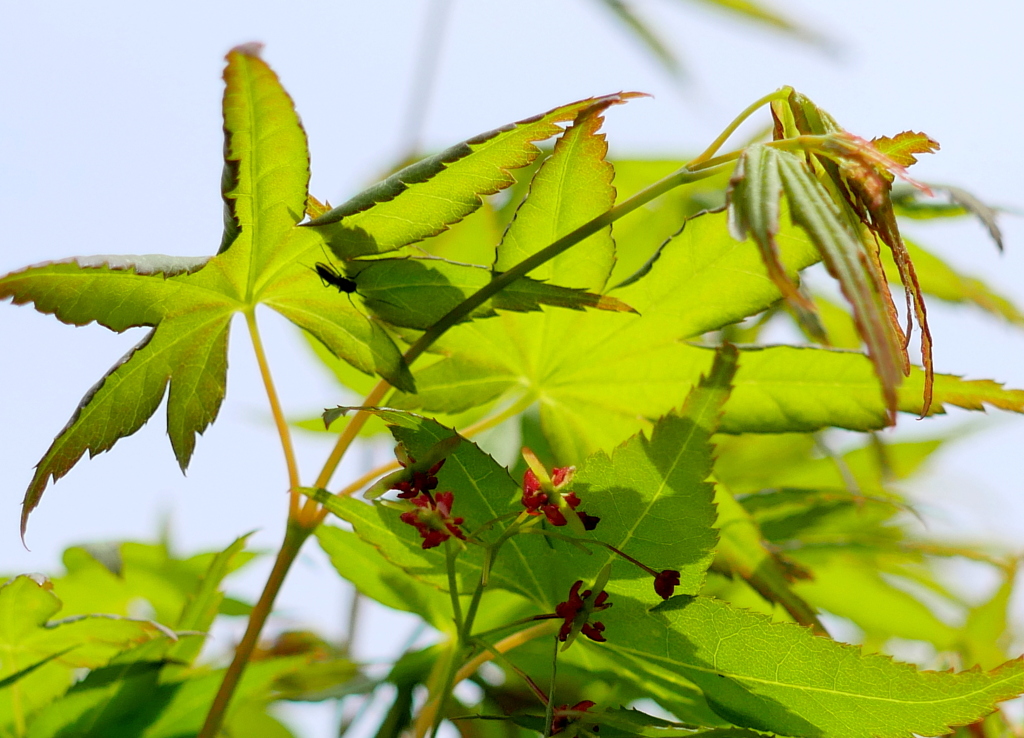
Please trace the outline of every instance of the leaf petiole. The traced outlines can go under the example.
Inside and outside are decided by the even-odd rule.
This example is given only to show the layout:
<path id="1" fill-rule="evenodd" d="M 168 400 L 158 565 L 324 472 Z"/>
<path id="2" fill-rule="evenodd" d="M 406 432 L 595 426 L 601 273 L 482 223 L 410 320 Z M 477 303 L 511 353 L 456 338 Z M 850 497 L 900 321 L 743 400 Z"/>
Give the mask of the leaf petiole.
<path id="1" fill-rule="evenodd" d="M 249 310 L 244 313 L 255 354 L 270 406 L 276 429 L 280 438 L 287 468 L 290 495 L 289 508 L 289 519 L 297 520 L 299 513 L 299 476 L 290 432 L 271 375 L 269 365 L 263 346 L 254 312 Z"/>
<path id="2" fill-rule="evenodd" d="M 793 91 L 793 87 L 785 86 L 764 96 L 751 104 L 740 113 L 719 135 L 709 146 L 706 150 L 688 163 L 688 168 L 694 170 L 711 162 L 712 158 L 722 146 L 744 121 L 763 106 L 777 100 L 783 100 L 789 97 Z"/>

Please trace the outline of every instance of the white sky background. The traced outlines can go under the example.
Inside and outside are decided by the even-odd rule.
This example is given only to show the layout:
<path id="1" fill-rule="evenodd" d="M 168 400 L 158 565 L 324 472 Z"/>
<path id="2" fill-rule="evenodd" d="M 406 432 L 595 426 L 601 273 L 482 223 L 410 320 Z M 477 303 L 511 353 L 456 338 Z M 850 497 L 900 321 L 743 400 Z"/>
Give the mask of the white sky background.
<path id="1" fill-rule="evenodd" d="M 222 237 L 220 74 L 224 55 L 236 43 L 257 40 L 295 101 L 310 139 L 313 195 L 338 203 L 368 184 L 397 157 L 426 0 L 293 2 L 0 2 L 0 274 L 43 260 L 98 253 L 213 254 Z M 1024 7 L 1013 0 L 977 0 L 967 7 L 953 2 L 865 0 L 856 3 L 779 0 L 774 5 L 838 41 L 842 51 L 833 57 L 687 3 L 659 0 L 636 3 L 685 57 L 693 81 L 681 91 L 597 3 L 581 0 L 456 1 L 444 48 L 436 94 L 424 120 L 425 147 L 435 149 L 578 98 L 635 89 L 656 95 L 609 111 L 606 129 L 614 155 L 683 156 L 701 149 L 745 105 L 783 84 L 792 84 L 830 112 L 846 128 L 865 137 L 921 129 L 943 144 L 940 154 L 924 157 L 912 173 L 923 180 L 959 184 L 990 202 L 1024 210 L 1024 146 L 1021 142 Z M 179 473 L 164 432 L 163 410 L 137 434 L 77 468 L 48 490 L 30 522 L 27 552 L 18 539 L 19 506 L 33 467 L 86 391 L 143 333 L 115 335 L 99 327 L 71 328 L 30 309 L 0 305 L 0 572 L 59 571 L 60 552 L 72 543 L 116 539 L 151 540 L 166 515 L 181 552 L 219 548 L 252 529 L 254 546 L 272 551 L 279 543 L 286 512 L 286 476 L 245 331 L 233 331 L 228 395 L 217 422 L 200 440 L 187 479 Z M 955 413 L 955 422 L 982 421 L 980 430 L 935 460 L 922 502 L 935 513 L 934 529 L 1019 548 L 1024 525 L 1019 472 L 1024 419 L 995 412 L 990 415 Z M 1024 388 L 1024 333 L 969 310 L 952 310 L 932 301 L 937 369 Z M 950 261 L 1024 303 L 1024 218 L 1007 215 L 1002 218 L 1007 253 L 1001 257 L 974 222 L 907 229 Z M 263 315 L 272 368 L 288 412 L 305 417 L 340 399 L 291 328 L 268 312 Z M 311 543 L 281 593 L 280 611 L 337 635 L 346 595 Z M 297 437 L 307 481 L 327 454 L 323 439 Z M 900 427 L 921 435 L 954 427 L 905 416 Z M 234 583 L 255 598 L 270 560 Z M 375 616 L 365 632 L 388 643 L 388 626 Z"/>

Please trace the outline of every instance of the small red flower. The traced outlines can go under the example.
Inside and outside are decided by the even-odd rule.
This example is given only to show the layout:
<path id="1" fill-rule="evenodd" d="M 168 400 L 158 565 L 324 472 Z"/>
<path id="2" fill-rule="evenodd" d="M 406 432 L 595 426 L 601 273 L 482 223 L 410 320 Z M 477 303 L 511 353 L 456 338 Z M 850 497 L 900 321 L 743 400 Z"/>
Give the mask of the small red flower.
<path id="1" fill-rule="evenodd" d="M 438 485 L 438 479 L 436 475 L 447 459 L 443 458 L 425 471 L 413 469 L 409 478 L 395 482 L 391 488 L 400 491 L 398 497 L 404 499 L 411 499 L 420 494 L 432 492 Z M 410 456 L 405 464 L 400 457 L 398 462 L 406 469 L 415 466 L 416 460 Z"/>
<path id="2" fill-rule="evenodd" d="M 551 493 L 543 491 L 541 483 L 534 472 L 529 469 L 524 473 L 522 503 L 531 515 L 544 514 L 549 522 L 555 526 L 566 526 L 567 522 L 563 511 L 553 497 L 559 493 L 559 489 L 571 482 L 576 467 L 554 467 L 552 474 L 552 483 L 555 490 Z M 590 515 L 582 511 L 576 512 L 585 530 L 590 531 L 595 529 L 600 519 L 599 517 Z M 575 510 L 582 503 L 574 491 L 560 495 L 570 509 Z"/>
<path id="3" fill-rule="evenodd" d="M 602 590 L 591 602 L 592 590 L 585 590 L 581 596 L 579 590 L 582 585 L 582 580 L 577 580 L 571 587 L 568 600 L 557 605 L 554 613 L 564 620 L 558 634 L 558 640 L 562 642 L 566 641 L 574 630 L 581 632 L 592 640 L 600 642 L 607 641 L 602 632 L 606 627 L 600 622 L 588 622 L 591 614 L 608 608 L 612 603 L 607 603 L 608 593 Z"/>
<path id="4" fill-rule="evenodd" d="M 554 735 L 559 733 L 566 729 L 571 722 L 581 719 L 570 714 L 574 712 L 587 712 L 591 708 L 595 706 L 595 702 L 588 700 L 583 700 L 570 707 L 566 704 L 555 708 L 551 728 L 550 735 Z M 592 731 L 597 732 L 599 726 L 595 726 Z"/>
<path id="5" fill-rule="evenodd" d="M 401 514 L 400 520 L 415 527 L 423 538 L 422 549 L 428 549 L 437 546 L 453 535 L 462 540 L 466 540 L 465 533 L 458 527 L 464 523 L 464 518 L 450 516 L 453 502 L 453 493 L 449 491 L 440 493 L 432 498 L 428 491 L 410 500 L 417 508 Z"/>
<path id="6" fill-rule="evenodd" d="M 654 589 L 659 596 L 666 600 L 672 596 L 675 587 L 680 584 L 680 572 L 675 570 L 664 570 L 655 575 Z"/>

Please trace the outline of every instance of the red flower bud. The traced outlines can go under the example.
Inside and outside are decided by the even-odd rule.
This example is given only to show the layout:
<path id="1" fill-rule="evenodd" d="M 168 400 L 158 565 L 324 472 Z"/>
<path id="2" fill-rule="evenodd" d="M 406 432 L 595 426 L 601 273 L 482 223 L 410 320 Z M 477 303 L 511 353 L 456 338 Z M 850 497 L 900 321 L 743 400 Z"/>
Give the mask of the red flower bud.
<path id="1" fill-rule="evenodd" d="M 554 467 L 552 474 L 552 482 L 555 490 L 550 493 L 543 490 L 542 486 L 535 473 L 529 469 L 524 473 L 522 503 L 531 515 L 538 515 L 542 513 L 553 526 L 559 527 L 567 525 L 565 515 L 556 498 L 552 499 L 561 486 L 569 483 L 575 471 L 575 467 Z M 575 511 L 586 531 L 594 530 L 600 520 L 600 517 L 590 515 L 582 511 Z M 570 509 L 574 510 L 582 503 L 574 491 L 560 495 Z"/>
<path id="2" fill-rule="evenodd" d="M 450 516 L 454 496 L 451 491 L 440 493 L 432 498 L 428 491 L 410 500 L 417 508 L 400 514 L 401 521 L 415 527 L 423 538 L 422 549 L 428 549 L 437 546 L 453 535 L 462 540 L 466 540 L 466 536 L 459 526 L 463 524 L 464 518 Z"/>
<path id="3" fill-rule="evenodd" d="M 675 587 L 680 584 L 680 572 L 675 570 L 664 570 L 655 576 L 654 588 L 657 594 L 666 600 L 672 596 Z"/>
<path id="4" fill-rule="evenodd" d="M 591 603 L 592 590 L 585 590 L 581 596 L 579 590 L 582 585 L 582 580 L 577 580 L 571 587 L 568 600 L 557 605 L 554 613 L 564 620 L 558 634 L 558 640 L 565 642 L 575 628 L 592 640 L 602 642 L 607 641 L 602 632 L 606 627 L 600 622 L 587 622 L 592 613 L 609 608 L 612 603 L 607 603 L 608 593 L 602 590 Z"/>

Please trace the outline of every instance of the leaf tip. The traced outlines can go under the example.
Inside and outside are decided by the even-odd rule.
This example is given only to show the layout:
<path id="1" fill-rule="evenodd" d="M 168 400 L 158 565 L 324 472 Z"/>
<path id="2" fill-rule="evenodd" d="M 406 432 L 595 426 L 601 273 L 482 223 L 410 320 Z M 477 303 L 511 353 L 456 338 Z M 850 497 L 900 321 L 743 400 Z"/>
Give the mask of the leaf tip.
<path id="1" fill-rule="evenodd" d="M 236 46 L 232 48 L 228 55 L 229 57 L 233 54 L 238 54 L 250 57 L 260 58 L 264 46 L 263 42 L 251 41 Z"/>

